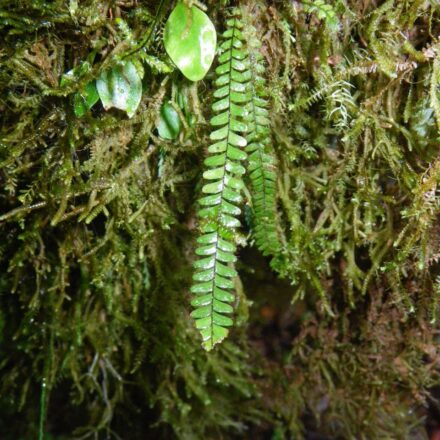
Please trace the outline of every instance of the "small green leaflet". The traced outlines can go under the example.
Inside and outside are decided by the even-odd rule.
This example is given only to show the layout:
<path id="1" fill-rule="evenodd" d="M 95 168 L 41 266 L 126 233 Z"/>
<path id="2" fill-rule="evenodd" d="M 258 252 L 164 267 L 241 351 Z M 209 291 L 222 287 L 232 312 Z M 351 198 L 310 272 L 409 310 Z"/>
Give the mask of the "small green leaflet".
<path id="1" fill-rule="evenodd" d="M 170 15 L 165 26 L 164 37 L 164 43 L 167 53 L 185 77 L 193 81 L 197 81 L 204 78 L 211 66 L 215 55 L 217 38 L 215 27 L 207 15 L 195 6 L 189 7 L 180 1 Z"/>
<path id="2" fill-rule="evenodd" d="M 83 92 L 75 93 L 73 102 L 74 108 L 74 112 L 77 117 L 82 117 L 88 110 L 92 108 L 95 103 L 99 100 L 99 96 L 96 88 L 95 81 L 94 81 L 87 84 Z"/>
<path id="3" fill-rule="evenodd" d="M 99 97 L 94 80 L 86 85 L 84 89 L 74 94 L 73 101 L 74 112 L 77 117 L 82 117 L 99 99 Z M 91 69 L 91 65 L 89 61 L 85 61 L 63 75 L 60 82 L 60 86 L 62 87 L 70 83 L 77 81 L 79 77 Z"/>
<path id="4" fill-rule="evenodd" d="M 161 106 L 160 117 L 158 127 L 159 136 L 165 139 L 173 140 L 177 138 L 181 130 L 182 125 L 178 113 L 170 103 L 166 103 Z"/>
<path id="5" fill-rule="evenodd" d="M 112 69 L 104 71 L 96 81 L 97 90 L 103 105 L 106 110 L 113 107 L 126 111 L 127 115 L 131 118 L 134 114 L 141 100 L 142 90 L 141 76 L 135 66 L 131 61 L 125 61 Z"/>

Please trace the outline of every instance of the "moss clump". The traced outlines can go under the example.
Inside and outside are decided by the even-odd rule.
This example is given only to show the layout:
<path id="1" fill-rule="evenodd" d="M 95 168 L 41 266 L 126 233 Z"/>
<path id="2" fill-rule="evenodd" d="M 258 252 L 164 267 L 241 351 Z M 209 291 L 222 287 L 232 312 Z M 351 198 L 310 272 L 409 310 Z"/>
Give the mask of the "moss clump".
<path id="1" fill-rule="evenodd" d="M 277 231 L 281 240 L 280 251 L 268 262 L 247 247 L 239 256 L 238 305 L 231 339 L 208 355 L 201 351 L 189 314 L 195 222 L 195 201 L 201 189 L 200 178 L 214 81 L 211 73 L 200 83 L 186 82 L 171 64 L 160 41 L 163 24 L 173 6 L 173 1 L 0 1 L 0 248 L 0 431 L 4 438 L 133 438 L 264 438 L 301 438 L 311 432 L 342 438 L 408 438 L 412 435 L 426 436 L 425 421 L 438 384 L 438 302 L 440 290 L 439 185 L 440 71 L 440 7 L 437 1 L 406 0 L 381 2 L 328 0 L 240 2 L 245 23 L 255 26 L 266 68 L 265 75 L 270 98 L 273 145 L 277 158 Z M 74 111 L 75 97 L 104 72 L 127 58 L 145 69 L 140 107 L 131 119 L 115 108 L 106 112 L 99 103 L 79 118 Z M 176 141 L 162 140 L 156 131 L 163 102 L 173 102 L 183 127 Z M 219 31 L 224 30 L 225 8 L 238 2 L 208 2 L 207 11 Z M 244 243 L 254 224 L 250 208 L 245 213 L 240 241 Z M 76 67 L 70 81 L 62 81 L 63 75 Z"/>

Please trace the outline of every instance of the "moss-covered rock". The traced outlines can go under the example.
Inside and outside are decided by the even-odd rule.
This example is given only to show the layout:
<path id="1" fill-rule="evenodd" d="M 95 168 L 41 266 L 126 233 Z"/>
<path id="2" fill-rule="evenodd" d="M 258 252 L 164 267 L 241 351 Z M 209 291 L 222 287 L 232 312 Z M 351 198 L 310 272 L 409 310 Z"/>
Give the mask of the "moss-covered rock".
<path id="1" fill-rule="evenodd" d="M 200 340 L 189 314 L 195 243 L 196 211 L 212 113 L 213 70 L 199 83 L 185 80 L 168 57 L 162 43 L 163 25 L 176 3 L 172 1 L 0 0 L 0 401 L 0 437 L 5 439 L 138 438 L 220 439 L 241 438 L 340 438 L 344 439 L 425 438 L 435 430 L 436 390 L 439 384 L 438 301 L 440 297 L 439 156 L 440 100 L 440 4 L 433 0 L 379 1 L 327 0 L 227 2 L 206 1 L 207 13 L 219 33 L 224 30 L 229 6 L 241 6 L 244 26 L 254 26 L 261 45 L 270 110 L 272 144 L 276 155 L 277 197 L 276 231 L 281 244 L 272 260 L 257 253 L 253 240 L 255 221 L 250 196 L 241 219 L 236 285 L 235 323 L 229 339 L 207 354 L 200 347 Z M 122 71 L 127 62 L 137 90 L 135 107 L 103 106 L 95 91 L 96 81 Z M 180 121 L 173 140 L 161 138 L 158 130 L 163 106 L 170 105 Z"/>

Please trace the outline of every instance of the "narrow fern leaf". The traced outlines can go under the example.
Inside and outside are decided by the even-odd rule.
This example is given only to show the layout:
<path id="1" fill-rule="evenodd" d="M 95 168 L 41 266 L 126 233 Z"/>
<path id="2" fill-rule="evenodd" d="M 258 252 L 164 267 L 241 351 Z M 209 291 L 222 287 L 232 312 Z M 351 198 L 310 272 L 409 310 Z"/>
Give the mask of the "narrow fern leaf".
<path id="1" fill-rule="evenodd" d="M 251 183 L 252 205 L 254 216 L 253 234 L 257 246 L 264 255 L 276 256 L 281 248 L 280 242 L 277 230 L 276 199 L 276 175 L 275 168 L 276 162 L 270 135 L 270 122 L 268 118 L 268 102 L 266 98 L 266 81 L 262 75 L 265 69 L 259 49 L 261 45 L 255 34 L 255 27 L 246 24 L 246 44 L 249 56 L 249 70 L 251 77 L 247 84 L 250 98 L 247 108 L 247 123 L 248 127 L 246 152 L 248 153 L 248 166 L 249 178 Z"/>
<path id="2" fill-rule="evenodd" d="M 191 315 L 202 336 L 204 348 L 209 351 L 228 335 L 228 329 L 233 323 L 232 319 L 226 315 L 233 313 L 233 303 L 235 299 L 233 278 L 238 275 L 234 267 L 236 259 L 235 231 L 241 225 L 237 217 L 241 214 L 242 192 L 244 185 L 242 179 L 245 169 L 240 163 L 246 159 L 247 155 L 244 150 L 247 144 L 245 134 L 248 128 L 245 119 L 249 97 L 247 82 L 250 78 L 247 56 L 243 43 L 242 26 L 237 10 L 227 22 L 227 28 L 223 35 L 223 41 L 220 46 L 219 65 L 216 70 L 217 77 L 214 95 L 215 101 L 212 108 L 216 115 L 211 118 L 212 131 L 210 137 L 213 142 L 207 150 L 210 154 L 204 163 L 206 169 L 203 176 L 206 183 L 202 189 L 203 195 L 199 200 L 198 216 L 200 223 L 200 232 L 196 254 L 201 257 L 194 264 L 195 272 L 193 277 L 194 283 L 191 290 L 195 296 L 191 303 L 194 309 Z"/>

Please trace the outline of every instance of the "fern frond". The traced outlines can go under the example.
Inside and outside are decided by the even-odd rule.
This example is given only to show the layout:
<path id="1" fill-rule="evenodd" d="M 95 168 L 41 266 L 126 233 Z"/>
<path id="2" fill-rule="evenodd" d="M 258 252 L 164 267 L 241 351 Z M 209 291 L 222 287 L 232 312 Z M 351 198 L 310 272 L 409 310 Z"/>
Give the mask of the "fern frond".
<path id="1" fill-rule="evenodd" d="M 249 57 L 249 68 L 251 75 L 248 85 L 250 100 L 247 107 L 247 116 L 248 130 L 247 137 L 248 145 L 245 150 L 249 154 L 248 161 L 248 171 L 251 184 L 252 204 L 254 215 L 254 224 L 253 231 L 257 246 L 264 255 L 276 255 L 281 248 L 277 231 L 276 204 L 276 187 L 275 156 L 270 135 L 270 126 L 266 86 L 266 82 L 264 78 L 265 67 L 263 63 L 263 58 L 259 50 L 261 45 L 255 34 L 255 29 L 247 24 L 245 33 Z"/>
<path id="2" fill-rule="evenodd" d="M 246 112 L 246 105 L 249 100 L 247 86 L 250 76 L 247 57 L 243 43 L 242 27 L 237 10 L 234 14 L 227 22 L 227 28 L 223 35 L 224 41 L 220 46 L 219 65 L 216 70 L 216 89 L 213 96 L 217 99 L 212 108 L 217 115 L 210 119 L 213 130 L 209 138 L 214 142 L 208 149 L 210 154 L 204 163 L 208 170 L 204 172 L 203 177 L 207 182 L 201 191 L 206 195 L 199 199 L 199 203 L 203 208 L 198 211 L 200 223 L 200 235 L 197 240 L 198 246 L 195 253 L 201 257 L 194 265 L 196 271 L 193 277 L 195 282 L 191 290 L 196 296 L 191 303 L 194 308 L 192 315 L 203 338 L 203 347 L 209 351 L 228 335 L 228 329 L 233 323 L 232 319 L 226 315 L 234 312 L 231 304 L 235 299 L 233 278 L 238 274 L 234 268 L 236 246 L 235 231 L 241 224 L 237 217 L 241 214 L 240 205 L 242 201 L 241 192 L 244 186 L 242 179 L 245 169 L 240 163 L 248 157 L 243 149 L 248 144 L 242 134 L 248 130 L 244 119 Z"/>

